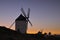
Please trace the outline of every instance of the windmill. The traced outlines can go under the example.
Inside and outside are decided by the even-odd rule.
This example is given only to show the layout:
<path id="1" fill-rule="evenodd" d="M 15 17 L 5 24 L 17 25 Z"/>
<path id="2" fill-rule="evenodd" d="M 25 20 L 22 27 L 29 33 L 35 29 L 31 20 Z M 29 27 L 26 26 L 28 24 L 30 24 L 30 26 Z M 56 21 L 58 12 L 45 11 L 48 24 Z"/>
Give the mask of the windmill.
<path id="1" fill-rule="evenodd" d="M 14 21 L 13 23 L 10 27 L 10 29 L 13 25 L 15 23 L 15 30 L 25 34 L 27 30 L 28 22 L 31 24 L 32 27 L 32 24 L 29 19 L 30 13 L 30 8 L 28 8 L 27 16 L 23 9 L 22 7 L 21 10 L 22 14 L 16 18 L 15 22 Z"/>

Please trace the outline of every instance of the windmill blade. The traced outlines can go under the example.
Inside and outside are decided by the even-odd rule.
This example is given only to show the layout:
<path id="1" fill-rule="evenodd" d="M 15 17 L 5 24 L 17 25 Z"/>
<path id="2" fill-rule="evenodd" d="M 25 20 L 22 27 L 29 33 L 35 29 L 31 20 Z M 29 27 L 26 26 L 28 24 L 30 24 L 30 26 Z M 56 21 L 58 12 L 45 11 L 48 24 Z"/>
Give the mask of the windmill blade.
<path id="1" fill-rule="evenodd" d="M 27 20 L 31 25 L 32 27 L 32 24 L 28 18 Z"/>
<path id="2" fill-rule="evenodd" d="M 26 17 L 26 15 L 22 7 L 21 10 L 24 16 Z"/>
<path id="3" fill-rule="evenodd" d="M 30 12 L 30 8 L 28 8 L 28 12 L 27 16 L 29 19 Z"/>
<path id="4" fill-rule="evenodd" d="M 11 28 L 14 24 L 16 22 L 13 22 L 9 28 Z"/>

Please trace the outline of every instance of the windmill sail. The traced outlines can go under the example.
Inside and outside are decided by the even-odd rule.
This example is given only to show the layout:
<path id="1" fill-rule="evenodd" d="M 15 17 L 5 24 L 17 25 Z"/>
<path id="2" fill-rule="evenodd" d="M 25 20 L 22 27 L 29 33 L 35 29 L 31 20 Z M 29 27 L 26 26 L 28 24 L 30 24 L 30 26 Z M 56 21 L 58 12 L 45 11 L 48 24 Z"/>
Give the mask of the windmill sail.
<path id="1" fill-rule="evenodd" d="M 30 8 L 28 8 L 27 18 L 28 17 L 29 19 L 30 13 Z"/>

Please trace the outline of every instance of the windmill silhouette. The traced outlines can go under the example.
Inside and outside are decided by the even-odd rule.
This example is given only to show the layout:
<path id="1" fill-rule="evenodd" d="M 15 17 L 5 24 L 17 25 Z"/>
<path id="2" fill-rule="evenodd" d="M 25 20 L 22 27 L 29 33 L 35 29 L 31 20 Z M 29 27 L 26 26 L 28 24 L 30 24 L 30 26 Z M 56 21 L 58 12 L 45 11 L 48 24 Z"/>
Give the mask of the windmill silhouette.
<path id="1" fill-rule="evenodd" d="M 22 14 L 20 14 L 16 19 L 14 23 L 13 21 L 13 24 L 9 27 L 11 28 L 15 22 L 15 30 L 25 34 L 27 30 L 28 22 L 31 24 L 32 27 L 32 24 L 29 19 L 30 12 L 30 8 L 28 8 L 27 16 L 23 9 L 22 7 L 21 10 Z"/>

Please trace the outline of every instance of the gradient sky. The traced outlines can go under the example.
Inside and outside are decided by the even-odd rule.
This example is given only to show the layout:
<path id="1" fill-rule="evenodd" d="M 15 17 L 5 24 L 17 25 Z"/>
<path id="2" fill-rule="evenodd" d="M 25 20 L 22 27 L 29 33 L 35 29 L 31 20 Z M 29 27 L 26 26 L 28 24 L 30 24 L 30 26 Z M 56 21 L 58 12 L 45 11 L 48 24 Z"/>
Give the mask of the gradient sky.
<path id="1" fill-rule="evenodd" d="M 60 0 L 0 0 L 0 26 L 5 26 L 9 28 L 9 27 L 14 21 L 22 12 L 19 10 L 23 7 L 27 15 L 27 9 L 30 8 L 31 9 L 30 16 L 30 21 L 31 21 L 33 25 L 31 28 L 30 24 L 29 24 L 27 32 L 30 33 L 37 33 L 39 31 L 43 30 L 43 32 L 48 32 L 46 33 L 51 32 L 53 33 L 51 34 L 60 34 Z M 14 29 L 14 26 L 11 28 Z"/>

